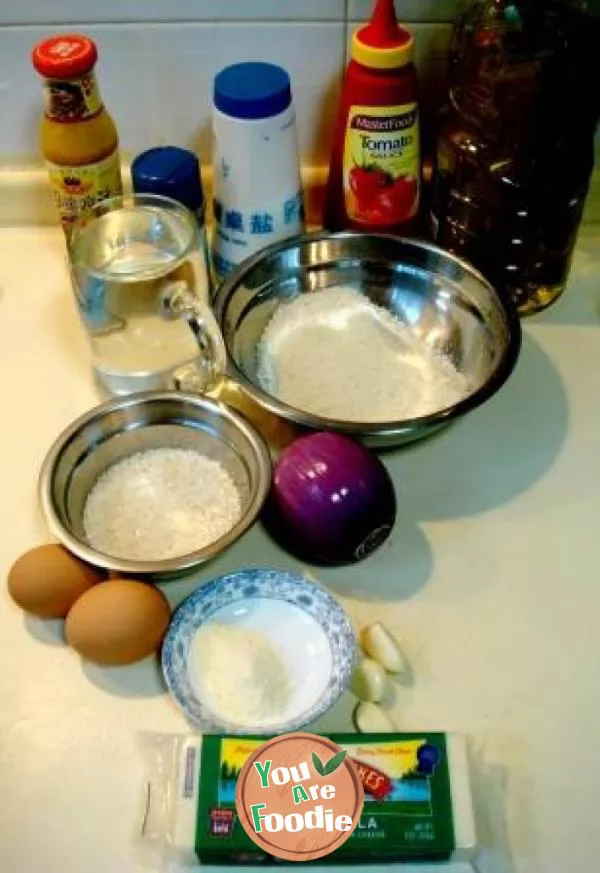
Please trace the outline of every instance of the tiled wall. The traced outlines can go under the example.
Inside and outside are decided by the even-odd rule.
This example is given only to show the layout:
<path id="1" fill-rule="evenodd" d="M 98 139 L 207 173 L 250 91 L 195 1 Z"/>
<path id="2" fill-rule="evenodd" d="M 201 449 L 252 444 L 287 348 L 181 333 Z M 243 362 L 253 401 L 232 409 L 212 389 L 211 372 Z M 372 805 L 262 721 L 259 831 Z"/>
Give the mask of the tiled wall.
<path id="1" fill-rule="evenodd" d="M 210 93 L 213 75 L 222 67 L 237 60 L 264 59 L 286 66 L 292 77 L 303 160 L 313 166 L 327 162 L 332 124 L 351 29 L 368 15 L 372 0 L 102 0 L 0 0 L 0 165 L 28 163 L 37 159 L 37 123 L 41 110 L 41 88 L 30 62 L 30 47 L 39 39 L 54 32 L 81 30 L 97 40 L 101 56 L 98 71 L 105 100 L 118 125 L 124 152 L 134 153 L 154 144 L 173 143 L 196 148 L 206 161 L 209 151 Z M 431 110 L 439 92 L 451 26 L 459 0 L 396 0 L 398 14 L 415 32 L 417 61 L 423 86 L 425 105 Z"/>

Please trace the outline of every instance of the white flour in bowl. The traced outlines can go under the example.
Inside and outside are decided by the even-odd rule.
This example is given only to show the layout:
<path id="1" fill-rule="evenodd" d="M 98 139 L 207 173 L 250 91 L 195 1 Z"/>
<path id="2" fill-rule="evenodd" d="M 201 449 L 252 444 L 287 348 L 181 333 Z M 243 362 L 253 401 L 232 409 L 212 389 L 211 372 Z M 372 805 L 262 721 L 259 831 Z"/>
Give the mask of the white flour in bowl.
<path id="1" fill-rule="evenodd" d="M 350 288 L 338 287 L 302 295 L 279 306 L 263 332 L 258 348 L 258 382 L 264 390 L 295 408 L 326 417 L 355 422 L 378 422 L 408 419 L 433 413 L 454 404 L 469 393 L 469 383 L 447 356 L 439 354 L 416 336 L 411 329 L 386 310 Z"/>
<path id="2" fill-rule="evenodd" d="M 232 624 L 214 621 L 201 626 L 192 641 L 188 669 L 192 683 L 204 690 L 207 704 L 216 716 L 240 726 L 255 725 L 278 719 L 283 715 L 291 696 L 290 678 L 284 661 L 266 634 L 258 630 Z"/>
<path id="3" fill-rule="evenodd" d="M 185 555 L 209 545 L 231 530 L 240 518 L 242 511 L 240 495 L 231 477 L 221 464 L 193 450 L 173 448 L 159 448 L 136 453 L 112 465 L 98 478 L 86 500 L 83 521 L 85 533 L 92 547 L 106 554 L 130 560 L 157 561 Z"/>

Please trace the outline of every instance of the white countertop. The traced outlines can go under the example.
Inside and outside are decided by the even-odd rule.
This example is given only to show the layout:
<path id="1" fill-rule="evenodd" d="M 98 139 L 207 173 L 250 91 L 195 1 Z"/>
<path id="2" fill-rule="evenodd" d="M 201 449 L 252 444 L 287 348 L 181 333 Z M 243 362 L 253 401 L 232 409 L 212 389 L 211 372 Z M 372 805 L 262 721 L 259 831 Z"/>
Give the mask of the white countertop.
<path id="1" fill-rule="evenodd" d="M 525 343 L 516 374 L 495 399 L 431 441 L 385 458 L 398 486 L 401 516 L 390 543 L 362 564 L 317 575 L 340 595 L 353 617 L 361 623 L 383 617 L 400 637 L 414 673 L 413 685 L 398 688 L 395 716 L 399 728 L 460 730 L 471 736 L 480 838 L 485 847 L 477 868 L 483 873 L 591 873 L 600 867 L 600 767 L 595 760 L 600 729 L 600 574 L 598 569 L 600 550 L 600 228 L 584 228 L 569 290 L 555 308 L 525 324 Z M 24 617 L 9 599 L 3 584 L 0 596 L 0 868 L 3 873 L 139 873 L 144 869 L 134 843 L 142 775 L 135 740 L 139 731 L 186 732 L 186 723 L 165 694 L 153 659 L 129 668 L 103 669 L 84 663 L 61 642 L 61 625 Z M 88 369 L 88 352 L 70 295 L 58 230 L 0 230 L 0 346 L 1 350 L 0 571 L 3 580 L 16 555 L 48 538 L 35 500 L 38 469 L 48 446 L 64 426 L 96 402 Z M 222 558 L 194 578 L 163 586 L 175 605 L 203 579 L 246 565 L 297 566 L 255 528 Z M 348 730 L 351 700 L 345 700 L 321 727 Z"/>

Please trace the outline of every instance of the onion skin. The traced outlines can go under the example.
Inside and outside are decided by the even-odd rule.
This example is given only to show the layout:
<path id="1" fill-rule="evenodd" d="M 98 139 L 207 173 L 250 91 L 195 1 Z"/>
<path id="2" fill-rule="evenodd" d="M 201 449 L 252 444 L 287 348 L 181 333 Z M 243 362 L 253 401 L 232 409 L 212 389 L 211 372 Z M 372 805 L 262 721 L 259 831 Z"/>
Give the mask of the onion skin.
<path id="1" fill-rule="evenodd" d="M 263 517 L 268 532 L 284 548 L 303 561 L 324 566 L 334 566 L 357 562 L 368 556 L 388 538 L 396 519 L 396 500 L 393 484 L 385 467 L 377 456 L 350 438 L 339 434 L 320 432 L 298 438 L 283 451 L 275 465 L 272 487 Z"/>

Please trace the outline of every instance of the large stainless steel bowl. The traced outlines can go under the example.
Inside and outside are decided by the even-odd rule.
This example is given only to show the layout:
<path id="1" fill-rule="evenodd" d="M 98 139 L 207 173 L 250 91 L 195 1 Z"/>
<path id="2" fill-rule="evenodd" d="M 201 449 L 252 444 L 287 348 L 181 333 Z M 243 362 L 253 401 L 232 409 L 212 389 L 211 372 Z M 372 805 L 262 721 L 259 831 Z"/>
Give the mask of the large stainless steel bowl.
<path id="1" fill-rule="evenodd" d="M 257 517 L 269 490 L 271 478 L 271 464 L 269 452 L 263 440 L 245 419 L 224 405 L 205 398 L 173 392 L 145 392 L 109 400 L 78 419 L 61 434 L 49 451 L 42 467 L 39 484 L 40 500 L 49 528 L 65 547 L 85 561 L 113 572 L 159 579 L 178 575 L 216 556 L 241 536 Z M 83 513 L 87 497 L 99 476 L 111 465 L 136 452 L 165 447 L 195 450 L 219 462 L 229 473 L 237 487 L 242 502 L 242 515 L 230 531 L 213 543 L 189 554 L 160 561 L 146 562 L 122 559 L 97 551 L 87 541 L 83 524 Z"/>
<path id="2" fill-rule="evenodd" d="M 349 233 L 316 233 L 276 244 L 248 259 L 222 284 L 214 304 L 229 356 L 229 374 L 257 404 L 285 420 L 303 428 L 333 430 L 350 434 L 375 447 L 395 446 L 421 438 L 485 402 L 505 383 L 517 361 L 521 340 L 520 323 L 513 307 L 501 299 L 493 287 L 470 264 L 426 242 L 384 235 Z M 338 285 L 355 288 L 378 305 L 386 308 L 437 351 L 447 354 L 458 369 L 468 377 L 471 393 L 454 405 L 422 417 L 386 422 L 348 422 L 320 417 L 287 404 L 261 388 L 257 379 L 257 347 L 264 329 L 280 304 L 304 293 L 314 293 Z"/>

